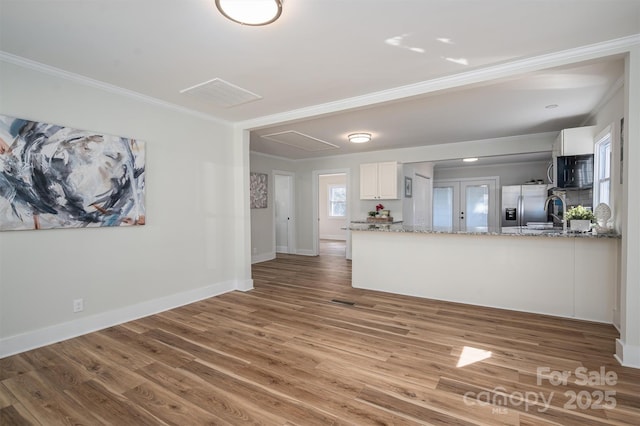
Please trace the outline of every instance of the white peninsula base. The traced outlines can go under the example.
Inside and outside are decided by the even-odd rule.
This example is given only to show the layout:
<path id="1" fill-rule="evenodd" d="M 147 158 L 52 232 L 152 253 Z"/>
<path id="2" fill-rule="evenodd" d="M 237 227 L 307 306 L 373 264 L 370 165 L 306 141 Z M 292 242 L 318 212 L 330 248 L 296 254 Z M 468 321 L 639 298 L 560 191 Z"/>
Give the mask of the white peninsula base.
<path id="1" fill-rule="evenodd" d="M 352 231 L 352 282 L 354 287 L 441 300 L 609 323 L 614 323 L 616 316 L 620 242 L 620 238 L 595 238 L 458 234 Z"/>

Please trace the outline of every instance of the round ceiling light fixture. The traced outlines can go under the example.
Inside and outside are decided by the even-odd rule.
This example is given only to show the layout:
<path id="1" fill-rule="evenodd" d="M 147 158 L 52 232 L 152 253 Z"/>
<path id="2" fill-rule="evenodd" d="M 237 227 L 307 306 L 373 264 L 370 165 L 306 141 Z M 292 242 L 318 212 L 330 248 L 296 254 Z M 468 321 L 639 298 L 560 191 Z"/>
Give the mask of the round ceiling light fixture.
<path id="1" fill-rule="evenodd" d="M 269 24 L 277 20 L 280 16 L 282 12 L 282 0 L 215 0 L 216 7 L 225 17 L 239 24 L 250 26 L 260 26 Z"/>
<path id="2" fill-rule="evenodd" d="M 478 161 L 478 158 L 476 157 L 468 157 L 470 158 L 465 158 L 461 161 L 466 162 L 474 162 Z"/>
<path id="3" fill-rule="evenodd" d="M 348 138 L 351 143 L 365 143 L 370 141 L 371 139 L 371 134 L 367 133 L 354 133 L 349 135 L 348 134 Z"/>

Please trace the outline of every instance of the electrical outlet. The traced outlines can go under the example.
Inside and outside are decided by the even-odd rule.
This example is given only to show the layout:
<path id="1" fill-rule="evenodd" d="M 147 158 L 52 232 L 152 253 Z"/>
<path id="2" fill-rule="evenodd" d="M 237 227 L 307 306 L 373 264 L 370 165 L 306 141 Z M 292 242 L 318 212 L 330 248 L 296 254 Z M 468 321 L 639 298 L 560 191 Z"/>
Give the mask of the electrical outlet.
<path id="1" fill-rule="evenodd" d="M 254 247 L 253 250 L 253 254 L 257 254 L 257 248 Z"/>
<path id="2" fill-rule="evenodd" d="M 81 298 L 79 299 L 77 299 L 73 300 L 73 312 L 76 313 L 81 312 L 84 310 L 83 299 Z"/>

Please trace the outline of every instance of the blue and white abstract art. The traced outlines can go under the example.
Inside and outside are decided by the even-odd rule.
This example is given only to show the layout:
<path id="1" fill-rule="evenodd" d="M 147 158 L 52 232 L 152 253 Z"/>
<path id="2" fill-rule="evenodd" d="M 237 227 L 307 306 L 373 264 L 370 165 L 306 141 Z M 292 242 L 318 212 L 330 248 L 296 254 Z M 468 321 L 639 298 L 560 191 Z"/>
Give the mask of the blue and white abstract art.
<path id="1" fill-rule="evenodd" d="M 145 189 L 145 143 L 132 139 L 0 115 L 0 230 L 20 230 L 141 225 L 145 223 L 144 193 Z"/>

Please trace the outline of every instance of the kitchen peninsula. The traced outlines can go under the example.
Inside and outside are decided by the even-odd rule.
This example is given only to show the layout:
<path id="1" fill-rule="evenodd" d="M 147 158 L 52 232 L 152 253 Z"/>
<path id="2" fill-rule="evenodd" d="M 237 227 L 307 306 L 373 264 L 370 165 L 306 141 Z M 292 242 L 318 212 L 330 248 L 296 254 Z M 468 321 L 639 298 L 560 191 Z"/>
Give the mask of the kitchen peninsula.
<path id="1" fill-rule="evenodd" d="M 620 238 L 618 234 L 564 234 L 560 232 L 535 234 L 503 234 L 499 232 L 439 232 L 399 225 L 376 226 L 353 224 L 349 227 L 352 235 L 352 282 L 354 287 L 441 300 L 609 323 L 613 323 L 618 297 Z"/>

